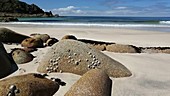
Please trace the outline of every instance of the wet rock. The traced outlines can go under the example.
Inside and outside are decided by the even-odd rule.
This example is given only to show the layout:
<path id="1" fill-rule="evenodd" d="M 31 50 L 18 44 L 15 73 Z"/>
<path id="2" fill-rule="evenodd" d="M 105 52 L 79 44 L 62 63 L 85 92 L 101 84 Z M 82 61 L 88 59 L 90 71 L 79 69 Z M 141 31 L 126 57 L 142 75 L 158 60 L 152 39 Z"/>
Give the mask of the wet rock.
<path id="1" fill-rule="evenodd" d="M 51 38 L 47 40 L 45 44 L 47 46 L 51 46 L 59 41 L 59 40 L 55 38 Z"/>
<path id="2" fill-rule="evenodd" d="M 42 48 L 43 46 L 43 41 L 40 39 L 30 38 L 26 38 L 28 39 L 23 40 L 21 44 L 22 47 L 35 48 Z"/>
<path id="3" fill-rule="evenodd" d="M 4 43 L 21 43 L 24 39 L 29 38 L 29 37 L 15 32 L 9 29 L 5 28 L 0 28 L 0 41 Z"/>
<path id="4" fill-rule="evenodd" d="M 65 35 L 64 38 L 63 36 L 61 40 L 68 39 L 78 40 L 77 39 L 75 36 L 71 35 Z"/>
<path id="5" fill-rule="evenodd" d="M 65 95 L 66 96 L 111 96 L 112 82 L 112 81 L 106 73 L 102 70 L 96 69 L 92 69 L 94 70 L 91 70 L 84 74 L 70 89 Z"/>
<path id="6" fill-rule="evenodd" d="M 9 56 L 4 47 L 2 43 L 0 41 L 0 78 L 2 78 L 6 76 L 11 72 L 12 68 L 11 58 Z"/>
<path id="7" fill-rule="evenodd" d="M 31 74 L 22 75 L 8 78 L 0 81 L 0 96 L 7 96 L 8 93 L 9 95 L 10 88 L 11 86 L 15 86 L 17 88 L 14 88 L 19 90 L 17 94 L 15 92 L 16 96 L 52 96 L 57 92 L 59 88 L 59 84 L 58 84 L 55 82 L 46 78 L 41 78 L 37 76 L 33 73 L 29 73 Z"/>
<path id="8" fill-rule="evenodd" d="M 32 38 L 39 39 L 40 39 L 45 43 L 49 38 L 50 40 L 50 36 L 47 34 L 31 34 Z"/>
<path id="9" fill-rule="evenodd" d="M 140 49 L 134 46 L 130 45 L 114 44 L 110 44 L 112 45 L 107 45 L 106 47 L 106 51 L 114 52 L 119 53 L 140 53 Z"/>
<path id="10" fill-rule="evenodd" d="M 22 49 L 13 49 L 11 53 L 12 56 L 14 61 L 18 64 L 21 64 L 29 62 L 33 60 L 34 56 L 31 54 L 27 52 Z"/>
<path id="11" fill-rule="evenodd" d="M 62 40 L 52 46 L 44 56 L 40 62 L 40 64 L 37 70 L 40 72 L 46 73 L 57 72 L 67 72 L 82 75 L 88 71 L 92 69 L 101 69 L 105 70 L 108 75 L 114 77 L 124 77 L 131 76 L 131 73 L 125 66 L 109 57 L 97 50 L 89 47 L 88 48 L 87 44 L 74 40 Z"/>

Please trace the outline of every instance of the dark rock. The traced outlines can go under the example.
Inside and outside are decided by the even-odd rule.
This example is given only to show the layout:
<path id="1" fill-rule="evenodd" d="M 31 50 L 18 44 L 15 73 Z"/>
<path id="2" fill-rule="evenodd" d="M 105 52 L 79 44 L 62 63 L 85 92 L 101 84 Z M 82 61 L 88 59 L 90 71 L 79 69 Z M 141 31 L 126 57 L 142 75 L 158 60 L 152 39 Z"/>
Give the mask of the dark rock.
<path id="1" fill-rule="evenodd" d="M 40 39 L 30 38 L 26 38 L 28 39 L 23 40 L 21 44 L 22 47 L 35 48 L 41 48 L 45 45 L 43 45 L 43 41 Z"/>
<path id="2" fill-rule="evenodd" d="M 55 38 L 51 38 L 47 40 L 45 44 L 47 46 L 51 46 L 59 41 L 59 40 Z"/>
<path id="3" fill-rule="evenodd" d="M 112 82 L 112 81 L 106 73 L 102 70 L 96 69 L 92 69 L 94 70 L 91 70 L 84 74 L 70 89 L 64 96 L 111 96 Z"/>
<path id="4" fill-rule="evenodd" d="M 141 52 L 146 53 L 165 53 L 170 54 L 170 47 L 139 47 L 141 50 Z"/>
<path id="5" fill-rule="evenodd" d="M 12 60 L 7 53 L 2 43 L 0 41 L 0 78 L 2 78 L 10 74 L 10 73 L 12 69 Z"/>
<path id="6" fill-rule="evenodd" d="M 60 17 L 59 14 L 55 14 L 54 17 Z"/>
<path id="7" fill-rule="evenodd" d="M 40 64 L 37 70 L 40 72 L 46 73 L 49 72 L 67 72 L 82 75 L 88 71 L 96 68 L 105 70 L 108 75 L 114 77 L 124 77 L 131 76 L 131 72 L 124 66 L 120 63 L 107 56 L 99 51 L 95 49 L 88 47 L 87 44 L 74 40 L 70 40 L 66 39 L 68 40 L 62 40 L 52 46 L 44 56 L 40 62 Z"/>
<path id="8" fill-rule="evenodd" d="M 19 34 L 9 29 L 5 28 L 0 28 L 0 41 L 4 43 L 20 43 L 25 39 L 30 37 L 20 34 Z"/>
<path id="9" fill-rule="evenodd" d="M 10 89 L 9 89 L 11 85 L 16 86 L 16 87 L 19 91 L 16 96 L 52 96 L 58 91 L 59 87 L 59 85 L 57 83 L 46 78 L 40 78 L 35 76 L 35 74 L 31 73 L 29 74 L 18 76 L 13 77 L 5 79 L 0 81 L 0 96 L 7 96 L 8 92 L 9 94 Z"/>
<path id="10" fill-rule="evenodd" d="M 85 42 L 83 43 L 94 45 L 109 45 L 114 44 L 116 43 L 109 42 L 97 41 L 84 39 L 78 39 L 78 41 Z"/>
<path id="11" fill-rule="evenodd" d="M 2 18 L 2 20 L 0 20 L 2 22 L 8 22 L 15 21 L 19 21 L 17 18 L 13 17 L 5 17 L 7 18 Z"/>
<path id="12" fill-rule="evenodd" d="M 53 14 L 50 12 L 44 12 L 41 8 L 40 9 L 37 5 L 33 4 L 30 5 L 24 2 L 17 0 L 1 0 L 0 3 L 0 17 L 53 17 Z"/>

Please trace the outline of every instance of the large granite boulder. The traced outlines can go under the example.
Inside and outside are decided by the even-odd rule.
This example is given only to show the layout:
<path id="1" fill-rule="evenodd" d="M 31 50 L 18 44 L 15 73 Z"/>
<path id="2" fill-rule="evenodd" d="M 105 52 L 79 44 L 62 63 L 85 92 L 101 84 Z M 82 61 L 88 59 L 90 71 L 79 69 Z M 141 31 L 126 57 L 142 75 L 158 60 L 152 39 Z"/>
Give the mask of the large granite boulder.
<path id="1" fill-rule="evenodd" d="M 107 45 L 106 47 L 106 51 L 120 53 L 140 53 L 140 49 L 134 46 L 130 45 L 114 44 L 110 44 L 112 45 Z"/>
<path id="2" fill-rule="evenodd" d="M 35 38 L 28 38 L 26 39 L 21 42 L 21 46 L 23 47 L 34 48 L 41 48 L 45 45 L 43 45 L 43 41 L 41 39 Z"/>
<path id="3" fill-rule="evenodd" d="M 12 62 L 11 64 L 12 60 L 9 56 L 4 47 L 2 43 L 0 41 L 0 78 L 2 78 L 8 75 L 8 73 L 9 75 L 12 69 Z"/>
<path id="4" fill-rule="evenodd" d="M 124 77 L 131 76 L 131 73 L 125 66 L 109 57 L 97 50 L 89 47 L 88 46 L 87 44 L 74 40 L 61 40 L 61 41 L 53 45 L 44 56 L 40 62 L 39 66 L 37 70 L 40 72 L 46 73 L 49 72 L 67 72 L 82 75 L 88 71 L 92 69 L 101 69 L 105 70 L 108 75 L 114 77 Z"/>
<path id="5" fill-rule="evenodd" d="M 106 73 L 102 70 L 96 69 L 92 69 L 94 70 L 91 70 L 84 74 L 70 89 L 65 95 L 66 96 L 111 96 L 112 82 L 112 81 Z"/>
<path id="6" fill-rule="evenodd" d="M 29 37 L 15 32 L 9 29 L 5 28 L 0 28 L 0 41 L 4 43 L 21 43 L 24 39 L 29 38 Z"/>
<path id="7" fill-rule="evenodd" d="M 11 53 L 13 60 L 16 62 L 14 63 L 21 64 L 26 63 L 32 61 L 34 57 L 33 55 L 29 53 L 22 49 L 14 49 L 14 51 L 13 49 Z"/>
<path id="8" fill-rule="evenodd" d="M 59 84 L 53 81 L 46 78 L 40 76 L 36 74 L 31 73 L 29 74 L 18 76 L 13 77 L 5 79 L 0 81 L 0 96 L 52 96 L 57 92 L 59 88 Z M 8 95 L 11 94 L 13 95 Z"/>

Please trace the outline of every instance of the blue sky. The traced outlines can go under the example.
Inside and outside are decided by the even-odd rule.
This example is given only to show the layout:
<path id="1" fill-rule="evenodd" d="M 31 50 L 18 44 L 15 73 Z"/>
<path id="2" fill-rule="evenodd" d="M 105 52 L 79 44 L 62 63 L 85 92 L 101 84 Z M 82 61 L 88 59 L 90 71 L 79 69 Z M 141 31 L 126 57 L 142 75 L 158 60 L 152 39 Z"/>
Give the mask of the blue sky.
<path id="1" fill-rule="evenodd" d="M 55 14 L 57 14 L 65 16 L 71 15 L 72 16 L 81 16 L 79 15 L 88 16 L 152 16 L 156 17 L 161 16 L 166 17 L 170 17 L 170 0 L 20 0 L 28 3 L 31 4 L 33 3 L 37 5 L 46 11 L 52 10 L 51 11 Z"/>

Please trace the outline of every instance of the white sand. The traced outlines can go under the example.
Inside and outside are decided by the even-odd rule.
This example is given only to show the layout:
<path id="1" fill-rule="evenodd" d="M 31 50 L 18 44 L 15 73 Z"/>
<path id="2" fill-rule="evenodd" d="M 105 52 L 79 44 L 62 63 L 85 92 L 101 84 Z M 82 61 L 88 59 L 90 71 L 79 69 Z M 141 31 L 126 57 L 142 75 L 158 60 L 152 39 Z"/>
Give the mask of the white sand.
<path id="1" fill-rule="evenodd" d="M 133 74 L 133 76 L 125 78 L 111 78 L 114 82 L 112 86 L 112 96 L 170 96 L 170 54 L 149 54 L 145 53 L 139 54 L 120 53 L 106 52 L 102 52 L 114 59 L 120 62 L 128 68 Z M 170 46 L 170 32 L 157 32 L 133 30 L 128 29 L 108 28 L 96 28 L 92 27 L 78 28 L 65 27 L 59 28 L 43 28 L 20 27 L 7 27 L 17 32 L 28 35 L 32 33 L 46 33 L 53 37 L 58 38 L 56 39 L 61 39 L 63 35 L 70 34 L 75 35 L 77 38 L 104 41 L 115 42 L 115 43 L 135 45 L 140 47 L 144 46 L 148 47 L 152 46 L 156 47 L 157 46 Z M 64 96 L 64 94 L 68 91 L 72 84 L 74 84 L 81 76 L 76 75 L 67 73 L 54 73 L 50 75 L 50 76 L 59 78 L 67 83 L 66 86 L 60 88 L 56 94 L 54 95 L 57 96 Z M 26 64 L 20 65 L 19 64 L 19 68 L 22 68 L 26 70 L 24 74 L 26 73 L 36 72 L 36 68 L 38 67 L 38 63 L 44 55 L 46 51 L 47 51 L 49 47 L 47 48 L 41 48 L 37 50 L 39 51 L 33 52 L 34 56 L 37 56 L 33 61 Z M 9 53 L 10 49 L 11 48 L 20 47 L 20 45 L 5 45 L 6 48 Z M 19 74 L 23 74 L 24 73 L 18 70 L 14 73 L 9 76 L 14 76 Z"/>

